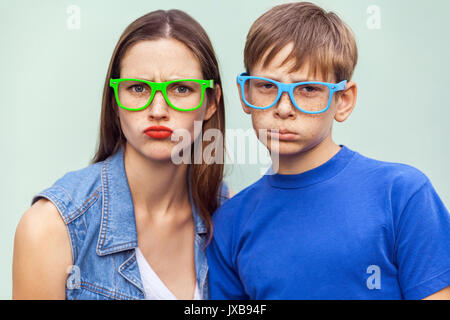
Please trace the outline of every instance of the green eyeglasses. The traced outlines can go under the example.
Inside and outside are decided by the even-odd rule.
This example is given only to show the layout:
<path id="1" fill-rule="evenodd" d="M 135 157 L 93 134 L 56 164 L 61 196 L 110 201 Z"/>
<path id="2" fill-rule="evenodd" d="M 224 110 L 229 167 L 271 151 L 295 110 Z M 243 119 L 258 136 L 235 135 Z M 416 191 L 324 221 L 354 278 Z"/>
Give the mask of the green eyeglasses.
<path id="1" fill-rule="evenodd" d="M 192 111 L 198 109 L 202 104 L 204 99 L 204 95 L 207 88 L 214 88 L 214 80 L 188 79 L 183 79 L 164 82 L 153 82 L 140 79 L 110 79 L 110 85 L 114 90 L 116 101 L 121 108 L 132 111 L 137 111 L 142 110 L 150 105 L 157 91 L 161 91 L 165 100 L 169 106 L 178 111 Z"/>

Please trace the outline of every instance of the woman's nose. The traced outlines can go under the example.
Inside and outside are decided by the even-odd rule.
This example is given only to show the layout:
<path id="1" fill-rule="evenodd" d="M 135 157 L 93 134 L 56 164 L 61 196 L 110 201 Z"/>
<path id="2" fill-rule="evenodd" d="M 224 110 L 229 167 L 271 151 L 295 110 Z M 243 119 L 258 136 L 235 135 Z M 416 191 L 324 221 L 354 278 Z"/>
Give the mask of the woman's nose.
<path id="1" fill-rule="evenodd" d="M 151 103 L 148 107 L 149 117 L 152 119 L 168 119 L 169 115 L 169 108 L 170 108 L 164 98 L 162 92 L 158 91 L 160 92 L 156 92 L 152 102 Z"/>

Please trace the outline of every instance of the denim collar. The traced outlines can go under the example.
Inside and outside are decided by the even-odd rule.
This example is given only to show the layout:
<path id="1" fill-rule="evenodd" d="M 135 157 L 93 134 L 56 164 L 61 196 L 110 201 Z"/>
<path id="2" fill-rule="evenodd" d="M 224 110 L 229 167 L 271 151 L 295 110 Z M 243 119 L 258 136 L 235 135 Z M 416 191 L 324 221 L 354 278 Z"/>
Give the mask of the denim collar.
<path id="1" fill-rule="evenodd" d="M 124 151 L 121 147 L 119 151 L 107 158 L 104 162 L 102 166 L 101 172 L 103 204 L 102 209 L 102 216 L 97 245 L 97 254 L 101 256 L 138 247 L 135 216 L 133 202 L 126 175 L 124 164 Z M 193 214 L 196 235 L 204 235 L 207 233 L 206 225 L 199 215 L 192 198 L 190 180 L 190 168 L 188 168 L 188 185 L 189 197 Z"/>

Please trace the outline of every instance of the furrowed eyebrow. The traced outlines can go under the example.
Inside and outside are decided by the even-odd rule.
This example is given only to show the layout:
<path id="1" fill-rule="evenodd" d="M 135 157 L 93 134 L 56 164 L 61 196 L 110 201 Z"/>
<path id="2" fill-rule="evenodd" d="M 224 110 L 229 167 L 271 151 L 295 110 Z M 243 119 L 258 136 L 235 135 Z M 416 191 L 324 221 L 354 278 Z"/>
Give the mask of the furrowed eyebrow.
<path id="1" fill-rule="evenodd" d="M 300 80 L 295 80 L 291 83 L 309 82 L 312 82 L 310 80 L 306 79 L 302 79 Z"/>
<path id="2" fill-rule="evenodd" d="M 120 77 L 123 79 L 130 79 L 141 80 L 148 81 L 152 82 L 152 80 L 149 80 L 145 78 L 140 77 L 136 77 L 131 76 L 127 77 Z"/>
<path id="3" fill-rule="evenodd" d="M 280 78 L 268 76 L 257 76 L 260 77 L 265 78 L 277 81 L 278 82 L 284 82 L 279 79 Z M 292 83 L 307 82 L 312 82 L 309 80 L 305 79 L 301 79 L 299 80 L 295 79 Z"/>
<path id="4" fill-rule="evenodd" d="M 142 80 L 152 82 L 157 82 L 153 79 L 149 79 L 145 77 L 135 76 L 130 76 L 128 77 L 120 77 L 122 78 L 131 79 Z M 194 77 L 175 77 L 173 78 L 169 78 L 162 81 L 160 82 L 165 82 L 177 80 L 182 80 L 191 79 Z"/>

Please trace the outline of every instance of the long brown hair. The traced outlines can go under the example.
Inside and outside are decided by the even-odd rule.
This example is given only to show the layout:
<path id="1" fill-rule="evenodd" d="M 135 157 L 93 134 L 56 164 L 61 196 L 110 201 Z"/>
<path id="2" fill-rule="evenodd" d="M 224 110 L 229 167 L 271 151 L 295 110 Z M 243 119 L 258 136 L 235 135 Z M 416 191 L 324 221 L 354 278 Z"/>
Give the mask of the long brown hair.
<path id="1" fill-rule="evenodd" d="M 210 39 L 199 23 L 183 11 L 177 10 L 158 10 L 147 14 L 132 22 L 124 31 L 114 49 L 104 84 L 100 128 L 100 134 L 98 148 L 90 163 L 96 163 L 104 160 L 126 145 L 126 140 L 121 128 L 118 116 L 118 106 L 114 97 L 112 89 L 109 84 L 109 78 L 120 78 L 120 63 L 128 49 L 134 44 L 143 40 L 155 40 L 163 38 L 173 38 L 185 44 L 199 60 L 201 66 L 204 79 L 213 79 L 215 84 L 222 86 L 217 60 Z M 209 164 L 204 163 L 198 164 L 194 162 L 194 149 L 192 145 L 191 154 L 192 160 L 189 166 L 192 197 L 201 217 L 205 222 L 211 238 L 212 225 L 211 216 L 218 206 L 218 193 L 223 177 L 223 152 L 215 157 L 222 157 L 217 163 Z M 209 144 L 202 139 L 203 131 L 213 128 L 220 130 L 223 138 L 223 144 L 217 145 L 217 148 L 224 148 L 225 122 L 224 100 L 223 93 L 218 101 L 216 112 L 211 118 L 203 122 L 201 134 L 202 149 Z M 217 99 L 215 90 L 208 90 L 207 95 L 208 100 Z M 219 143 L 218 140 L 211 143 Z"/>

